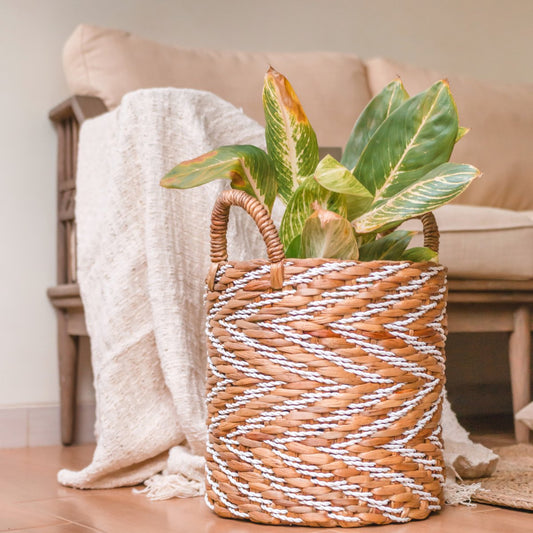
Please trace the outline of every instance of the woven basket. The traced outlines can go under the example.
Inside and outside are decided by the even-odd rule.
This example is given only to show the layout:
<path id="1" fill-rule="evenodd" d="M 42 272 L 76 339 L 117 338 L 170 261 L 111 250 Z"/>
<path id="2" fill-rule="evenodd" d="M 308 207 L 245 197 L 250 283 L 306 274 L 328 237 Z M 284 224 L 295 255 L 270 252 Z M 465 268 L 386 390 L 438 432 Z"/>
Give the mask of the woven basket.
<path id="1" fill-rule="evenodd" d="M 286 259 L 274 224 L 260 203 L 241 191 L 229 190 L 222 193 L 213 210 L 211 232 L 211 267 L 207 281 L 208 387 L 207 504 L 220 516 L 271 524 L 351 527 L 422 519 L 441 508 L 444 476 L 440 419 L 444 372 L 446 268 L 431 262 L 387 261 L 362 262 L 326 259 Z M 265 241 L 269 259 L 227 263 L 226 234 L 229 211 L 231 205 L 241 206 L 253 217 Z M 433 215 L 423 217 L 426 247 L 438 248 L 438 233 Z"/>

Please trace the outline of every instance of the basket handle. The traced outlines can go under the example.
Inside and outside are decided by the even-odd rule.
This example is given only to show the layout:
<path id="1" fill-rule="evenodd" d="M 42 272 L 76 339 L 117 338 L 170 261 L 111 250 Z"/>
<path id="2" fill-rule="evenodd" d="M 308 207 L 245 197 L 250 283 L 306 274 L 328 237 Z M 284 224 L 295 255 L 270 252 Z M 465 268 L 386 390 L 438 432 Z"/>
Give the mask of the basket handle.
<path id="1" fill-rule="evenodd" d="M 230 206 L 238 206 L 242 208 L 252 217 L 258 228 L 266 245 L 268 257 L 271 263 L 271 288 L 281 290 L 283 281 L 283 262 L 285 258 L 284 250 L 276 228 L 266 208 L 255 198 L 240 190 L 229 189 L 222 192 L 217 199 L 214 206 L 211 219 L 211 266 L 206 280 L 209 290 L 213 290 L 215 277 L 220 262 L 227 261 L 227 231 Z M 415 218 L 420 219 L 423 225 L 424 246 L 438 254 L 440 237 L 435 217 L 431 211 Z"/>
<path id="2" fill-rule="evenodd" d="M 436 220 L 433 212 L 428 212 L 416 218 L 420 219 L 423 225 L 424 245 L 426 247 L 438 254 L 439 252 L 440 235 L 438 229 Z"/>
<path id="3" fill-rule="evenodd" d="M 422 215 L 413 217 L 408 220 L 413 220 L 417 219 L 421 220 L 423 227 L 424 244 L 423 245 L 438 254 L 439 250 L 440 236 L 434 214 L 431 211 Z M 393 232 L 395 228 L 379 233 L 383 237 Z"/>
<path id="4" fill-rule="evenodd" d="M 235 206 L 241 207 L 252 217 L 258 228 L 266 245 L 268 257 L 271 264 L 271 288 L 281 290 L 283 281 L 283 261 L 285 257 L 284 250 L 276 228 L 267 210 L 262 203 L 245 192 L 239 190 L 229 189 L 222 192 L 217 199 L 214 206 L 211 219 L 211 266 L 207 279 L 207 284 L 210 290 L 213 290 L 215 276 L 220 262 L 227 261 L 227 231 L 230 207 Z"/>

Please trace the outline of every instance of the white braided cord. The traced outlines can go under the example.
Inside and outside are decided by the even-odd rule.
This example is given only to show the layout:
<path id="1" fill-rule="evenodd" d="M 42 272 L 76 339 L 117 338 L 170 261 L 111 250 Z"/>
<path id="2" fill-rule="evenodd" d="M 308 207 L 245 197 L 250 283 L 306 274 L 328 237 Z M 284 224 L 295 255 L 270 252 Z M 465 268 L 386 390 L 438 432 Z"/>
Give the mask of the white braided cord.
<path id="1" fill-rule="evenodd" d="M 249 336 L 236 322 L 249 319 L 273 303 L 283 304 L 283 299 L 296 293 L 294 287 L 313 282 L 315 278 L 358 264 L 345 262 L 329 262 L 285 279 L 282 291 L 258 293 L 258 298 L 217 320 L 215 315 L 248 283 L 268 275 L 271 265 L 266 264 L 246 273 L 226 288 L 211 307 L 207 319 L 207 333 L 209 341 L 220 358 L 247 377 L 258 380 L 244 391 L 235 395 L 211 418 L 209 430 L 214 431 L 223 420 L 236 413 L 251 401 L 271 394 L 286 383 L 250 366 L 239 352 L 227 350 L 212 332 L 212 324 L 216 323 L 235 341 L 251 349 L 289 374 L 322 384 L 313 390 L 301 394 L 297 400 L 286 399 L 239 424 L 237 428 L 219 439 L 240 461 L 253 467 L 289 500 L 326 513 L 329 518 L 343 522 L 359 522 L 362 518 L 348 514 L 342 507 L 301 492 L 299 488 L 287 485 L 286 481 L 249 451 L 243 451 L 238 438 L 252 431 L 260 431 L 280 417 L 305 409 L 322 400 L 335 397 L 350 386 L 325 377 L 302 363 L 292 361 L 278 349 Z M 364 383 L 379 384 L 379 389 L 361 396 L 357 402 L 316 417 L 312 422 L 301 423 L 297 428 L 287 428 L 282 435 L 263 442 L 282 462 L 318 487 L 325 487 L 358 499 L 396 523 L 406 521 L 402 507 L 391 507 L 389 498 L 375 498 L 372 492 L 352 483 L 333 479 L 334 475 L 289 453 L 286 443 L 298 443 L 310 437 L 320 437 L 324 431 L 331 430 L 384 400 L 403 386 L 363 364 L 359 364 L 327 348 L 310 335 L 294 330 L 289 323 L 294 321 L 313 320 L 315 314 L 337 305 L 346 305 L 363 290 L 410 266 L 410 262 L 385 265 L 341 287 L 321 293 L 321 300 L 312 300 L 303 308 L 289 311 L 282 316 L 254 323 L 300 347 L 306 352 L 340 367 Z M 439 385 L 439 381 L 416 362 L 406 360 L 357 332 L 357 324 L 379 315 L 401 301 L 412 296 L 444 267 L 435 265 L 398 288 L 396 293 L 384 295 L 378 303 L 369 303 L 364 310 L 357 310 L 350 315 L 329 323 L 327 328 L 376 358 L 426 381 L 412 398 L 404 401 L 400 408 L 387 410 L 383 417 L 360 427 L 341 442 L 315 448 L 320 452 L 368 474 L 373 479 L 399 483 L 427 502 L 429 510 L 440 510 L 439 499 L 408 475 L 351 453 L 348 448 L 386 429 L 409 413 Z M 440 365 L 444 365 L 444 356 L 438 348 L 421 340 L 408 326 L 437 307 L 445 296 L 445 287 L 430 297 L 428 303 L 383 326 L 394 337 L 400 339 L 418 353 L 434 358 Z M 440 396 L 401 437 L 391 440 L 380 448 L 410 459 L 431 473 L 433 479 L 444 482 L 442 467 L 424 453 L 408 447 L 408 443 L 425 428 L 440 406 Z M 303 519 L 290 516 L 270 499 L 251 489 L 248 483 L 242 482 L 212 445 L 208 442 L 208 454 L 240 494 L 259 505 L 264 512 L 286 523 L 301 523 Z M 207 483 L 229 512 L 236 517 L 247 518 L 247 514 L 228 500 L 207 465 Z M 232 380 L 210 363 L 210 370 L 218 379 L 208 396 L 208 402 L 232 387 Z M 444 310 L 427 325 L 444 340 Z M 441 449 L 440 426 L 426 440 Z M 214 283 L 219 282 L 231 265 L 226 263 L 219 268 Z"/>

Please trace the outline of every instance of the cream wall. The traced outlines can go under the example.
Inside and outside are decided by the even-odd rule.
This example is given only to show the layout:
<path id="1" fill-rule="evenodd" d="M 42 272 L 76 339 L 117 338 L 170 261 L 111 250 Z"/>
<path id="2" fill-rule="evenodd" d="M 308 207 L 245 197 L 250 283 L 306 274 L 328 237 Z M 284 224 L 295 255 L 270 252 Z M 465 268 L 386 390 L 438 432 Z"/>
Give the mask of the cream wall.
<path id="1" fill-rule="evenodd" d="M 34 404 L 56 404 L 58 399 L 54 313 L 45 296 L 45 288 L 55 283 L 55 136 L 47 117 L 48 109 L 69 95 L 61 74 L 61 46 L 77 23 L 84 22 L 130 30 L 146 37 L 180 45 L 255 50 L 336 50 L 355 53 L 365 58 L 378 55 L 486 79 L 533 82 L 531 54 L 531 25 L 533 21 L 533 3 L 529 0 L 315 0 L 207 0 L 0 0 L 0 162 L 1 166 L 0 241 L 2 248 L 0 278 L 3 283 L 0 301 L 0 407 Z M 85 364 L 82 401 L 91 401 L 90 375 Z"/>

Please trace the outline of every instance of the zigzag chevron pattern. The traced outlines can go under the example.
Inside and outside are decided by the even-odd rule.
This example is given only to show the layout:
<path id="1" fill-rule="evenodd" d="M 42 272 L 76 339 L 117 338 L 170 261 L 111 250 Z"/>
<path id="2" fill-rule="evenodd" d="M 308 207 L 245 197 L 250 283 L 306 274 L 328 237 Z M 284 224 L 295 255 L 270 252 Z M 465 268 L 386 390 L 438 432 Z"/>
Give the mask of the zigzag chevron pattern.
<path id="1" fill-rule="evenodd" d="M 444 378 L 445 306 L 446 280 L 444 267 L 432 263 L 343 261 L 308 259 L 285 261 L 283 289 L 274 292 L 270 288 L 270 264 L 265 261 L 221 263 L 215 278 L 214 290 L 207 294 L 207 327 L 209 358 L 208 394 L 207 503 L 218 515 L 273 524 L 351 527 L 421 519 L 442 506 L 443 467 L 440 416 Z"/>

